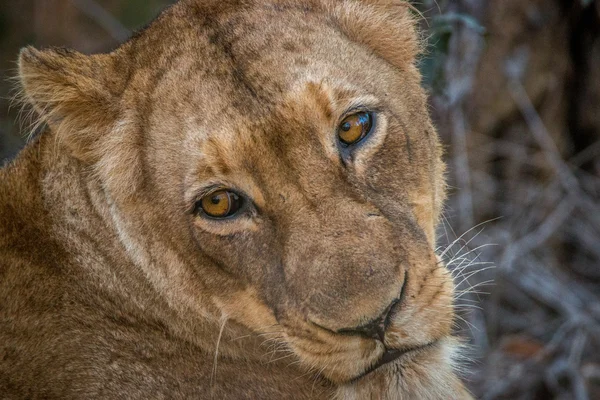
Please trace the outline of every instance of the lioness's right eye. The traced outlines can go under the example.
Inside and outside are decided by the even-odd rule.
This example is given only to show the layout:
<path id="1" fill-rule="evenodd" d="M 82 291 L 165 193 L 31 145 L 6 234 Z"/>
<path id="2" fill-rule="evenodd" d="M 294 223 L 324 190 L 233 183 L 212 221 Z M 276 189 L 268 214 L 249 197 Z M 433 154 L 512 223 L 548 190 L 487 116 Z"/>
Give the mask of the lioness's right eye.
<path id="1" fill-rule="evenodd" d="M 342 121 L 338 128 L 338 136 L 340 140 L 344 145 L 348 146 L 356 144 L 363 140 L 367 136 L 369 135 L 373 127 L 373 115 L 369 112 L 359 112 L 348 116 Z"/>
<path id="2" fill-rule="evenodd" d="M 234 192 L 226 190 L 217 190 L 203 197 L 197 204 L 198 211 L 203 211 L 206 216 L 218 219 L 222 219 L 234 216 L 241 208 L 243 204 L 243 198 Z"/>

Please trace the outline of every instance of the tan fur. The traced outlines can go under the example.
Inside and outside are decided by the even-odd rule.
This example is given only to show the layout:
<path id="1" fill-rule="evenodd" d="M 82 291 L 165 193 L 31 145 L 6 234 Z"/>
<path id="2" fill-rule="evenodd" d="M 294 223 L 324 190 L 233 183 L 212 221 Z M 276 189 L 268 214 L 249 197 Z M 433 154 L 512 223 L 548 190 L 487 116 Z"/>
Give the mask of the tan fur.
<path id="1" fill-rule="evenodd" d="M 434 232 L 444 198 L 443 168 L 437 136 L 429 119 L 415 59 L 420 48 L 408 4 L 400 1 L 351 0 L 183 0 L 167 10 L 146 29 L 110 54 L 87 56 L 72 51 L 23 49 L 19 63 L 24 96 L 49 127 L 0 172 L 0 397 L 10 399 L 68 398 L 335 399 L 470 399 L 453 370 L 457 343 L 451 335 L 453 288 L 452 277 L 436 257 Z M 251 199 L 250 207 L 237 218 L 215 222 L 193 213 L 195 203 L 215 185 L 234 189 Z M 377 112 L 375 131 L 350 153 L 336 144 L 336 128 L 347 111 L 359 105 Z M 402 293 L 382 341 L 346 332 L 378 317 Z M 369 373 L 386 349 L 419 348 Z"/>

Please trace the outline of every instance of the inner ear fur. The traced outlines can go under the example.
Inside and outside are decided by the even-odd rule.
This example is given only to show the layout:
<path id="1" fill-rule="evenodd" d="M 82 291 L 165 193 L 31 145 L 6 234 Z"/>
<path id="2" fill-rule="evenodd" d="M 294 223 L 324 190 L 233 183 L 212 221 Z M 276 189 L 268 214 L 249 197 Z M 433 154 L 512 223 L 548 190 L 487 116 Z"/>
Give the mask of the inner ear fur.
<path id="1" fill-rule="evenodd" d="M 330 9 L 340 29 L 352 40 L 368 47 L 376 54 L 397 67 L 403 69 L 413 66 L 417 56 L 422 49 L 416 27 L 415 18 L 411 12 L 413 8 L 406 0 L 336 0 L 331 2 Z"/>
<path id="2" fill-rule="evenodd" d="M 22 87 L 22 94 L 24 101 L 32 105 L 42 122 L 46 123 L 55 133 L 59 141 L 67 146 L 75 157 L 87 162 L 96 162 L 99 158 L 99 142 L 103 135 L 107 134 L 118 118 L 118 102 L 121 91 L 120 84 L 115 77 L 122 76 L 123 71 L 115 72 L 115 55 L 105 54 L 88 56 L 71 50 L 55 49 L 38 50 L 29 46 L 21 51 L 19 59 L 19 76 Z"/>

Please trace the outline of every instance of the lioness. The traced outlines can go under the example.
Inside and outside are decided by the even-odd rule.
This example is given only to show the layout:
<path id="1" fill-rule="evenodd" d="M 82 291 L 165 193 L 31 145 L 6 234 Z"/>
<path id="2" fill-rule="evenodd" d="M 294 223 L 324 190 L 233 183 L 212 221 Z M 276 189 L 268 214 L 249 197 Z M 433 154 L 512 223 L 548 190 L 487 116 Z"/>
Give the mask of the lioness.
<path id="1" fill-rule="evenodd" d="M 49 127 L 0 172 L 0 392 L 2 399 L 94 399 L 470 399 L 453 370 L 457 341 L 450 336 L 453 319 L 453 282 L 447 268 L 436 258 L 434 232 L 445 192 L 440 146 L 429 116 L 415 61 L 419 46 L 411 11 L 405 2 L 361 0 L 183 0 L 162 13 L 150 26 L 109 54 L 86 56 L 70 50 L 25 48 L 19 58 L 19 73 L 24 97 Z"/>

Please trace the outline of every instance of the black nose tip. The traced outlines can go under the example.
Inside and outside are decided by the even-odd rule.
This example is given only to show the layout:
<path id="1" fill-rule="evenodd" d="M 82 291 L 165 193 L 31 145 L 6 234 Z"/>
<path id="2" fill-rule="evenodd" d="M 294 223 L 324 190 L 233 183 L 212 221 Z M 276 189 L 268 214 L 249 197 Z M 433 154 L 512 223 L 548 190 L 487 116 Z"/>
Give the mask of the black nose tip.
<path id="1" fill-rule="evenodd" d="M 393 308 L 399 303 L 400 299 L 397 299 L 388 306 L 380 316 L 364 325 L 354 328 L 338 330 L 338 333 L 353 335 L 359 335 L 368 338 L 379 340 L 383 343 L 385 338 L 385 331 L 389 324 L 390 314 Z"/>

